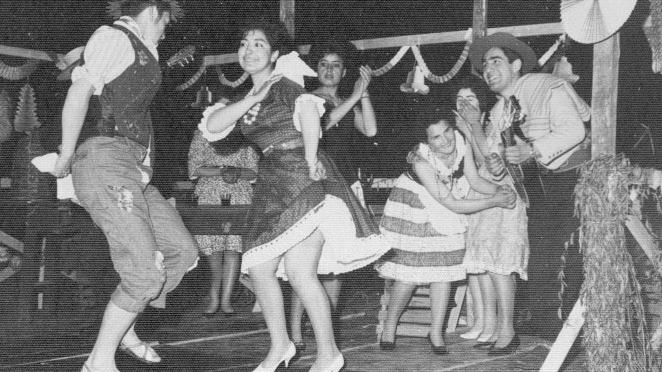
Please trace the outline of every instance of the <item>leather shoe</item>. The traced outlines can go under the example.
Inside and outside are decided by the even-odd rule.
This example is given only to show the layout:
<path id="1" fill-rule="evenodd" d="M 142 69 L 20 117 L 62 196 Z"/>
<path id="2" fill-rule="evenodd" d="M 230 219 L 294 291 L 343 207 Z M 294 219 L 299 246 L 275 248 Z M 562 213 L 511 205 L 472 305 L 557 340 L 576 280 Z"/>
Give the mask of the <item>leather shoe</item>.
<path id="1" fill-rule="evenodd" d="M 515 352 L 519 346 L 520 344 L 520 340 L 517 334 L 512 339 L 509 344 L 502 348 L 492 347 L 488 352 L 488 356 L 497 356 L 511 354 Z"/>
<path id="2" fill-rule="evenodd" d="M 395 339 L 394 337 L 394 341 L 389 342 L 387 341 L 383 341 L 380 337 L 379 345 L 381 350 L 384 351 L 393 351 L 395 348 Z"/>
<path id="3" fill-rule="evenodd" d="M 437 355 L 445 355 L 449 354 L 446 345 L 436 346 L 432 341 L 430 335 L 428 335 L 428 340 L 430 344 L 432 352 Z"/>

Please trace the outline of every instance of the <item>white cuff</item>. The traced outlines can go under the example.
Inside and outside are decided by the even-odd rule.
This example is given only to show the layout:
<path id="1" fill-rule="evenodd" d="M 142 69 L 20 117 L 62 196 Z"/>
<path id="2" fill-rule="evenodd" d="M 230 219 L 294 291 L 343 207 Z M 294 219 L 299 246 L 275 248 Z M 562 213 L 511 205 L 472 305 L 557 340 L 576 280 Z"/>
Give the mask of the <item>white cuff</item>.
<path id="1" fill-rule="evenodd" d="M 319 116 L 322 117 L 325 112 L 324 104 L 325 100 L 322 98 L 312 94 L 303 94 L 296 98 L 294 111 L 293 118 L 294 125 L 297 131 L 301 132 L 301 125 L 300 121 L 299 116 L 301 109 L 299 105 L 312 102 L 314 103 L 317 109 Z M 322 131 L 320 131 L 320 139 L 322 136 Z"/>
<path id="2" fill-rule="evenodd" d="M 202 115 L 201 121 L 198 125 L 198 129 L 202 132 L 203 137 L 210 142 L 214 142 L 222 139 L 228 136 L 229 134 L 234 128 L 236 124 L 233 124 L 221 132 L 215 133 L 210 132 L 207 128 L 208 117 L 214 112 L 219 109 L 226 107 L 226 104 L 223 102 L 219 102 L 205 109 Z"/>

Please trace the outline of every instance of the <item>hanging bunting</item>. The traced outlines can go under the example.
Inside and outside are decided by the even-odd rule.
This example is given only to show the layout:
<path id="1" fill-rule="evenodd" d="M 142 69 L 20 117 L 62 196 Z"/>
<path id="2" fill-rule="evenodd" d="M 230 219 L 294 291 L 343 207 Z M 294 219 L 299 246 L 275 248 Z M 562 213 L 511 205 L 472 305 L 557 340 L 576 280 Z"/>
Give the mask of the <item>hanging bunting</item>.
<path id="1" fill-rule="evenodd" d="M 470 47 L 472 43 L 472 29 L 469 28 L 464 37 L 466 41 L 464 48 L 459 58 L 449 72 L 441 76 L 436 75 L 431 72 L 427 66 L 417 46 L 412 46 L 411 48 L 419 66 L 420 66 L 425 77 L 430 81 L 437 84 L 442 84 L 451 80 L 459 71 L 467 60 Z"/>
<path id="2" fill-rule="evenodd" d="M 220 66 L 216 65 L 215 68 L 217 74 L 221 83 L 222 84 L 226 86 L 230 87 L 234 89 L 242 84 L 247 80 L 250 75 L 246 72 L 243 73 L 241 77 L 234 81 L 229 81 L 225 76 Z"/>
<path id="3" fill-rule="evenodd" d="M 1 61 L 0 62 L 0 77 L 4 78 L 4 79 L 16 81 L 17 80 L 21 80 L 28 77 L 35 71 L 39 64 L 39 61 L 35 60 L 29 60 L 22 65 L 18 66 L 10 66 Z"/>
<path id="4" fill-rule="evenodd" d="M 380 68 L 372 71 L 372 76 L 377 77 L 382 75 L 391 70 L 401 59 L 404 55 L 409 49 L 409 46 L 402 46 L 393 58 L 386 64 Z"/>

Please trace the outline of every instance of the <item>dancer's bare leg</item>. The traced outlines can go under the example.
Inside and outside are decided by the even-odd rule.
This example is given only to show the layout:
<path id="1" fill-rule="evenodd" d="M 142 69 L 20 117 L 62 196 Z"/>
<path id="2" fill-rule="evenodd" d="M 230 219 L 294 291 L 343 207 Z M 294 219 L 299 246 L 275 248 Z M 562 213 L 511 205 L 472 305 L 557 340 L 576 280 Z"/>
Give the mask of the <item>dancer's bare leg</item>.
<path id="1" fill-rule="evenodd" d="M 394 342 L 398 322 L 401 315 L 406 306 L 409 302 L 412 294 L 417 285 L 410 283 L 395 281 L 390 288 L 390 298 L 388 306 L 386 319 L 384 321 L 383 330 L 381 336 L 381 340 L 385 342 Z"/>
<path id="2" fill-rule="evenodd" d="M 280 362 L 282 356 L 286 351 L 289 346 L 289 337 L 287 332 L 283 298 L 281 288 L 276 276 L 276 272 L 281 256 L 248 269 L 255 295 L 260 306 L 270 335 L 271 344 L 270 349 L 265 359 L 263 360 L 262 365 L 266 367 L 274 366 Z"/>
<path id="3" fill-rule="evenodd" d="M 476 339 L 483 331 L 484 323 L 484 315 L 483 317 L 484 310 L 483 301 L 480 286 L 480 276 L 488 274 L 470 274 L 468 277 L 468 284 L 469 296 L 471 299 L 471 304 L 473 320 L 473 323 L 468 331 L 460 336 L 463 338 L 470 339 Z"/>
<path id="4" fill-rule="evenodd" d="M 494 273 L 489 273 L 489 274 L 496 289 L 498 308 L 498 325 L 496 334 L 497 336 L 495 347 L 499 348 L 507 346 L 510 342 L 515 334 L 513 323 L 516 281 L 514 275 L 501 275 Z"/>
<path id="5" fill-rule="evenodd" d="M 323 237 L 320 231 L 316 229 L 314 233 L 285 253 L 285 266 L 287 275 L 294 290 L 303 303 L 314 330 L 317 347 L 317 358 L 310 371 L 322 371 L 334 361 L 340 354 L 335 342 L 331 318 L 331 311 L 328 297 L 317 276 L 317 269 L 322 249 Z"/>
<path id="6" fill-rule="evenodd" d="M 484 323 L 483 331 L 477 339 L 480 342 L 488 342 L 496 341 L 497 337 L 497 319 L 496 296 L 496 291 L 490 274 L 480 275 L 479 280 L 484 309 L 483 313 Z"/>
<path id="7" fill-rule="evenodd" d="M 434 346 L 440 346 L 445 345 L 443 337 L 443 326 L 447 309 L 451 286 L 451 282 L 438 282 L 430 284 L 431 316 L 430 339 Z"/>
<path id="8" fill-rule="evenodd" d="M 322 284 L 329 298 L 330 304 L 334 311 L 337 309 L 340 295 L 342 286 L 342 282 L 336 277 L 328 280 L 322 280 Z"/>
<path id="9" fill-rule="evenodd" d="M 291 297 L 290 318 L 290 327 L 291 331 L 290 334 L 292 341 L 296 344 L 303 342 L 302 329 L 303 316 L 304 312 L 304 307 L 302 302 L 298 296 L 293 292 Z"/>
<path id="10" fill-rule="evenodd" d="M 93 348 L 86 362 L 87 366 L 96 371 L 117 371 L 115 363 L 115 353 L 123 337 L 136 320 L 138 314 L 126 311 L 115 305 L 110 301 L 105 310 L 103 318 L 98 335 Z"/>

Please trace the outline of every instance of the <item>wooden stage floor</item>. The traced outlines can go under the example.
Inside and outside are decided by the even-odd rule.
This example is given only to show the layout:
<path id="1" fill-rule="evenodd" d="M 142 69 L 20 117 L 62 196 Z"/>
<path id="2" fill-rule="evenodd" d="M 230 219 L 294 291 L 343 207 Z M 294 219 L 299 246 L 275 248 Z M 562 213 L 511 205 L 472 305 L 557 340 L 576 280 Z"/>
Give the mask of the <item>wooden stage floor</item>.
<path id="1" fill-rule="evenodd" d="M 456 333 L 446 335 L 446 342 L 449 347 L 450 355 L 438 356 L 431 353 L 427 339 L 398 337 L 396 351 L 386 352 L 380 350 L 375 337 L 376 309 L 366 311 L 355 311 L 342 316 L 340 331 L 341 348 L 346 360 L 345 372 L 378 371 L 537 371 L 548 353 L 550 342 L 534 336 L 521 335 L 522 344 L 515 354 L 499 357 L 488 357 L 486 352 L 473 349 L 474 341 L 464 340 L 457 335 L 463 331 L 460 327 Z M 261 315 L 247 312 L 235 317 L 227 318 L 219 316 L 210 319 L 203 317 L 197 312 L 183 315 L 152 332 L 150 337 L 161 341 L 155 348 L 163 358 L 162 364 L 149 366 L 140 364 L 118 352 L 116 359 L 120 371 L 215 371 L 252 371 L 261 360 L 269 345 L 269 339 Z M 78 371 L 90 349 L 89 340 L 83 342 L 66 334 L 67 324 L 58 324 L 62 328 L 60 340 L 43 347 L 15 346 L 21 349 L 10 348 L 5 344 L 0 353 L 0 370 L 17 372 L 28 371 Z M 304 334 L 308 347 L 287 371 L 307 371 L 314 360 L 314 344 L 312 332 L 308 327 Z M 575 355 L 568 360 L 562 371 L 586 371 L 583 357 Z M 42 327 L 49 327 L 49 320 L 42 320 Z"/>

